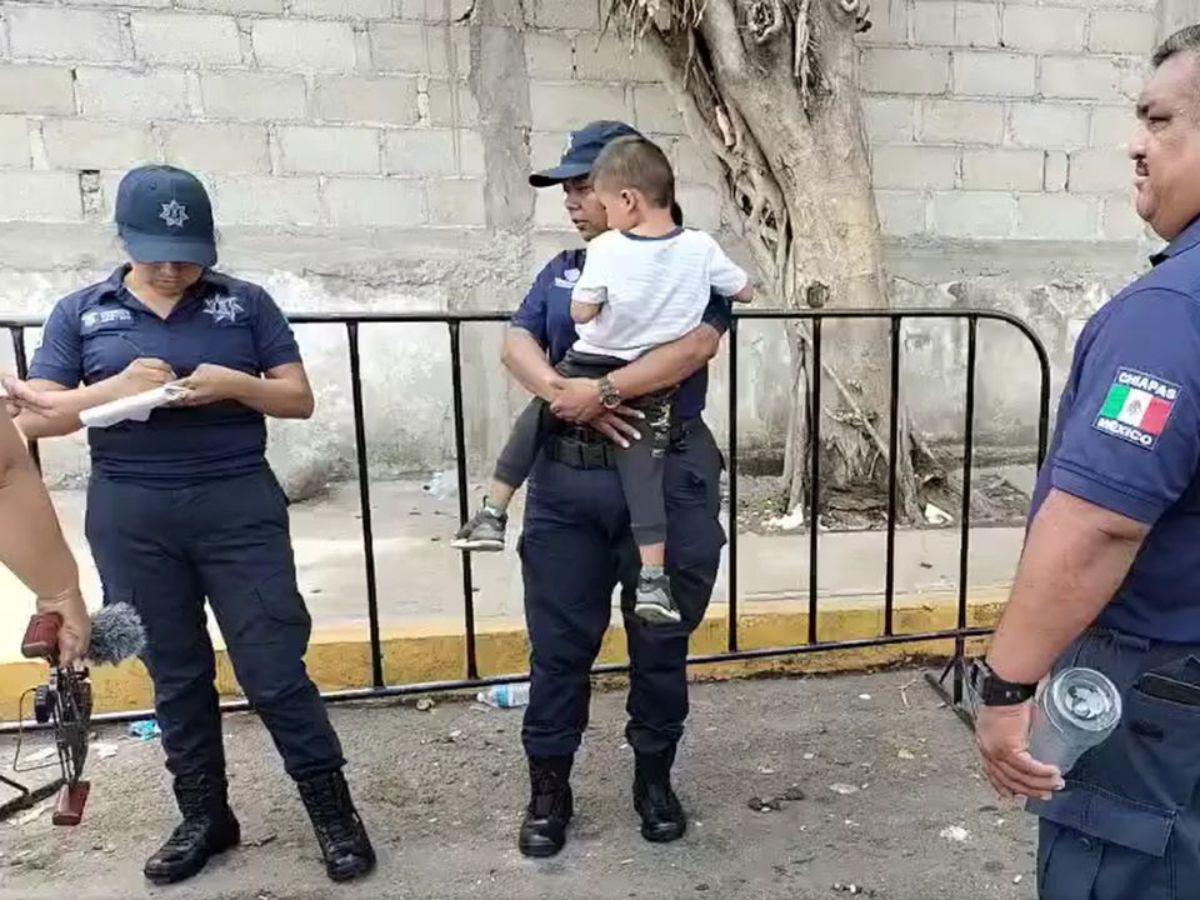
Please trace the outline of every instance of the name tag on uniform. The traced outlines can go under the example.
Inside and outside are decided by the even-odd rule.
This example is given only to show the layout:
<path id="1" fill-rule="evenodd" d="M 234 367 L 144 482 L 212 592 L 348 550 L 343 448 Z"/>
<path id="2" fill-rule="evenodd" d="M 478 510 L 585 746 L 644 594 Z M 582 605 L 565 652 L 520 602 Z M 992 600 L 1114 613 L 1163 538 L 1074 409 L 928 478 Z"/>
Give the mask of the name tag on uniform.
<path id="1" fill-rule="evenodd" d="M 1167 426 L 1174 405 L 1180 394 L 1179 386 L 1142 372 L 1126 368 L 1120 368 L 1094 424 L 1096 429 L 1152 451 Z"/>
<path id="2" fill-rule="evenodd" d="M 115 322 L 131 322 L 133 318 L 132 313 L 128 310 L 123 308 L 96 310 L 83 313 L 81 317 L 81 323 L 85 328 L 90 329 Z"/>

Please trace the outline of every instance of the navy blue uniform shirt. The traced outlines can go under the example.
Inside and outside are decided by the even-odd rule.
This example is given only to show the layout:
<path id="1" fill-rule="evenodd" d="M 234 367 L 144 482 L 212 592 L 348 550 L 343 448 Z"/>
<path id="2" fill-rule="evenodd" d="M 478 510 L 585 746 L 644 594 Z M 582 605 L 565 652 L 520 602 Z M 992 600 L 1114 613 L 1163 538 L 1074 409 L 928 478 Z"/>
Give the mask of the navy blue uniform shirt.
<path id="1" fill-rule="evenodd" d="M 42 342 L 30 367 L 29 378 L 53 381 L 69 389 L 119 375 L 135 358 L 160 358 L 169 364 L 180 378 L 189 375 L 202 363 L 215 364 L 257 376 L 280 365 L 302 361 L 299 350 L 287 320 L 263 287 L 208 271 L 164 321 L 124 288 L 123 280 L 129 266 L 123 266 L 108 279 L 59 300 L 46 323 Z M 263 466 L 266 438 L 265 417 L 240 403 L 229 401 L 194 408 L 159 408 L 144 423 L 126 422 L 88 432 L 94 471 L 107 477 L 157 486 L 172 487 L 247 473 Z"/>
<path id="2" fill-rule="evenodd" d="M 511 320 L 511 324 L 529 332 L 546 351 L 551 364 L 556 365 L 577 340 L 577 332 L 570 314 L 571 293 L 584 267 L 585 250 L 581 248 L 562 252 L 551 260 L 539 273 L 532 287 Z M 680 419 L 695 418 L 704 410 L 708 381 L 707 367 L 703 367 L 681 384 L 674 402 L 674 416 Z M 730 301 L 714 294 L 702 320 L 723 334 L 728 328 L 732 317 Z"/>
<path id="3" fill-rule="evenodd" d="M 1155 268 L 1117 295 L 1094 315 L 1080 335 L 1069 377 L 1062 394 L 1054 439 L 1034 494 L 1031 516 L 1037 512 L 1051 486 L 1152 527 L 1124 583 L 1097 622 L 1147 638 L 1179 642 L 1200 642 L 1200 304 L 1200 218 L 1154 258 Z"/>

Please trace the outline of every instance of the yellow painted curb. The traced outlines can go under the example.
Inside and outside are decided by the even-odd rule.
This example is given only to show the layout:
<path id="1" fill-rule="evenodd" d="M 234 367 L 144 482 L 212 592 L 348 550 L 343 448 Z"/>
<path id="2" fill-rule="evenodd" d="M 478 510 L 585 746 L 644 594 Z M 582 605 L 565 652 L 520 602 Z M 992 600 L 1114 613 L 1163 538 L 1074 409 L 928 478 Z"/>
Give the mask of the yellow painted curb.
<path id="1" fill-rule="evenodd" d="M 384 676 L 389 685 L 462 679 L 466 669 L 465 644 L 458 621 L 425 621 L 382 637 Z M 860 670 L 916 657 L 945 656 L 952 652 L 952 640 L 940 640 L 694 666 L 692 674 L 697 679 L 724 679 L 768 673 L 804 673 Z M 310 674 L 323 692 L 365 687 L 371 684 L 370 647 L 363 633 L 340 631 L 316 632 L 305 657 Z M 800 600 L 743 601 L 739 610 L 738 634 L 740 650 L 790 647 L 805 644 L 808 627 L 807 602 Z M 821 598 L 818 639 L 822 642 L 840 642 L 875 637 L 883 633 L 884 615 L 881 597 Z M 508 620 L 483 624 L 477 630 L 477 661 L 484 677 L 525 672 L 528 665 L 528 643 L 523 621 Z M 96 713 L 152 708 L 154 692 L 142 662 L 131 661 L 115 668 L 95 668 L 92 672 Z M 897 597 L 895 607 L 896 634 L 931 632 L 955 627 L 958 599 L 952 591 Z M 18 697 L 46 677 L 43 663 L 23 662 L 0 663 L 0 720 L 11 721 L 18 717 Z M 727 650 L 727 624 L 724 607 L 714 610 L 691 637 L 692 655 L 720 654 Z M 1007 587 L 974 590 L 969 598 L 968 627 L 994 626 L 1007 595 Z M 599 660 L 602 664 L 626 662 L 623 628 L 611 627 L 604 637 Z M 217 689 L 224 698 L 241 696 L 227 652 L 217 651 Z M 968 642 L 969 652 L 979 652 L 983 639 Z M 28 699 L 22 712 L 31 716 Z"/>

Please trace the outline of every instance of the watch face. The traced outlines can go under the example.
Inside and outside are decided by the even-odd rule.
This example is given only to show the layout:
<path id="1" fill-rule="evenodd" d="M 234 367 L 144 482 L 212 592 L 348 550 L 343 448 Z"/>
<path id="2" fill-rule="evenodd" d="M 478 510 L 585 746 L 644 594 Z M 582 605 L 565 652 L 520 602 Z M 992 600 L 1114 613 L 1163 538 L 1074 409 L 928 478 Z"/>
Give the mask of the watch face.
<path id="1" fill-rule="evenodd" d="M 621 405 L 620 395 L 606 377 L 599 382 L 600 400 L 602 406 L 609 410 L 614 410 Z"/>

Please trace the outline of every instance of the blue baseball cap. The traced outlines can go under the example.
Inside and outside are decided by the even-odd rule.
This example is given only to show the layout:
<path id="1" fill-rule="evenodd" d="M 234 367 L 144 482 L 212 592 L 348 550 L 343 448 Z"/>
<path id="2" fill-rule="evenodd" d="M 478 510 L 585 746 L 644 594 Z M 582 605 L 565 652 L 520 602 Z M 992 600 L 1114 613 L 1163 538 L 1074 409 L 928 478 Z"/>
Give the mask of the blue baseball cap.
<path id="1" fill-rule="evenodd" d="M 553 186 L 574 178 L 588 175 L 596 160 L 607 144 L 618 138 L 628 136 L 642 136 L 638 131 L 625 123 L 613 121 L 596 121 L 570 133 L 567 145 L 558 166 L 532 174 L 529 178 L 529 183 L 536 188 Z"/>
<path id="2" fill-rule="evenodd" d="M 171 166 L 151 165 L 133 169 L 124 176 L 118 187 L 115 216 L 119 234 L 132 258 L 141 263 L 186 262 L 206 267 L 214 266 L 217 258 L 211 202 L 201 182 L 191 173 Z"/>

